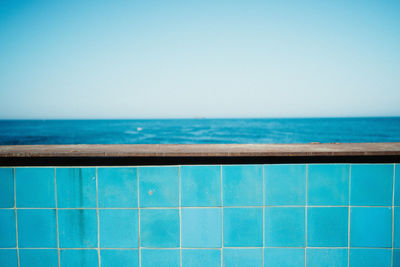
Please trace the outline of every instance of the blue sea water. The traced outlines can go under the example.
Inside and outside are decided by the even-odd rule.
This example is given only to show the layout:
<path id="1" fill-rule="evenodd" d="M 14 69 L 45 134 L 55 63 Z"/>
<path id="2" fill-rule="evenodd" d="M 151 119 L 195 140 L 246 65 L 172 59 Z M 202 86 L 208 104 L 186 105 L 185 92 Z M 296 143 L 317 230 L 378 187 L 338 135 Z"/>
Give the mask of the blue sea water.
<path id="1" fill-rule="evenodd" d="M 290 119 L 187 119 L 145 120 L 0 120 L 0 145 L 49 144 L 183 144 L 250 143 L 303 143 L 318 142 L 322 143 L 341 142 L 400 142 L 400 117 L 380 117 L 376 118 L 324 118 Z"/>

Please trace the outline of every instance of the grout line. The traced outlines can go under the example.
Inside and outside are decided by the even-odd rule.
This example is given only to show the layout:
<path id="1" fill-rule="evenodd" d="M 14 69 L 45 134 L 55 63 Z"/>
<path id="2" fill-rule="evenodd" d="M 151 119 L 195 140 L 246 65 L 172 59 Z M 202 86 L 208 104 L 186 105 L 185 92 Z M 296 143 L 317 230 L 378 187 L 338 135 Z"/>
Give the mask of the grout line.
<path id="1" fill-rule="evenodd" d="M 16 183 L 15 168 L 13 168 L 14 192 L 14 210 L 15 214 L 16 232 L 16 241 L 17 259 L 18 267 L 20 267 L 20 261 L 19 250 L 18 233 L 18 221 L 17 216 L 16 199 Z"/>
<path id="2" fill-rule="evenodd" d="M 221 187 L 220 185 L 221 191 L 221 195 L 220 193 L 221 199 L 221 260 L 220 258 L 221 263 L 221 267 L 223 267 L 223 256 L 224 242 L 223 231 L 224 233 L 223 225 L 223 221 L 224 217 L 223 212 L 224 207 L 223 204 L 223 168 L 221 164 L 220 167 L 220 171 Z"/>
<path id="3" fill-rule="evenodd" d="M 307 211 L 308 207 L 308 164 L 305 164 L 305 180 L 306 178 L 305 193 L 306 193 L 305 196 L 305 241 L 304 258 L 304 263 L 305 267 L 307 266 L 307 226 L 308 228 L 307 223 L 308 223 L 307 219 L 308 215 Z"/>
<path id="4" fill-rule="evenodd" d="M 394 208 L 395 190 L 395 175 L 396 167 L 395 169 L 396 164 L 393 164 L 393 186 L 392 203 L 392 243 L 391 260 L 391 266 L 393 267 L 394 261 L 394 250 L 393 252 L 394 244 L 394 215 L 395 217 Z"/>
<path id="5" fill-rule="evenodd" d="M 141 232 L 140 223 L 140 212 L 141 214 L 140 206 L 139 189 L 139 168 L 137 168 L 137 194 L 138 212 L 138 244 L 139 262 L 139 267 L 141 266 L 141 237 L 140 230 Z"/>
<path id="6" fill-rule="evenodd" d="M 59 226 L 58 211 L 57 194 L 57 179 L 56 168 L 54 168 L 55 182 L 55 204 L 56 218 L 57 236 L 57 247 L 58 261 L 58 265 L 59 267 L 61 266 L 60 257 L 60 253 L 59 236 Z"/>
<path id="7" fill-rule="evenodd" d="M 350 266 L 350 248 L 351 224 L 351 188 L 351 168 L 352 164 L 349 164 L 349 191 L 348 208 L 348 248 L 347 263 L 348 267 Z"/>
<path id="8" fill-rule="evenodd" d="M 263 205 L 265 205 L 266 204 L 265 195 L 266 194 L 265 189 L 265 165 L 262 165 L 263 180 L 262 184 L 263 200 Z M 265 209 L 263 206 L 262 210 L 263 208 L 263 246 L 264 248 L 266 244 L 264 243 L 266 242 L 265 239 Z M 266 265 L 264 264 L 265 260 L 264 249 L 262 249 L 262 266 Z"/>
<path id="9" fill-rule="evenodd" d="M 98 193 L 98 170 L 97 166 L 95 170 L 96 188 L 96 204 L 97 222 L 97 236 L 98 242 L 97 247 L 98 257 L 98 261 L 99 267 L 101 266 L 100 246 L 100 229 L 99 214 L 99 210 Z"/>
<path id="10" fill-rule="evenodd" d="M 181 166 L 178 166 L 179 178 L 179 244 L 180 262 L 180 266 L 182 267 L 182 221 L 181 204 Z"/>

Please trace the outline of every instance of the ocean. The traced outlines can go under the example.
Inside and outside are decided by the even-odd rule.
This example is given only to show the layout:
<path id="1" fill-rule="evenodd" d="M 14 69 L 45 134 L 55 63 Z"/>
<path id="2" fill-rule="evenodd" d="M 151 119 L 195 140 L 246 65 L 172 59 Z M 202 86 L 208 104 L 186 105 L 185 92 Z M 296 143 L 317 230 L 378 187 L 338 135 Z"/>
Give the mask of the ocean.
<path id="1" fill-rule="evenodd" d="M 367 142 L 400 142 L 400 117 L 380 117 L 376 118 L 316 118 L 294 119 L 162 119 L 140 120 L 0 120 L 0 145 L 65 144 L 215 144 L 230 143 L 234 144 L 245 143 L 308 143 L 312 142 L 329 143 L 338 142 L 342 143 Z"/>

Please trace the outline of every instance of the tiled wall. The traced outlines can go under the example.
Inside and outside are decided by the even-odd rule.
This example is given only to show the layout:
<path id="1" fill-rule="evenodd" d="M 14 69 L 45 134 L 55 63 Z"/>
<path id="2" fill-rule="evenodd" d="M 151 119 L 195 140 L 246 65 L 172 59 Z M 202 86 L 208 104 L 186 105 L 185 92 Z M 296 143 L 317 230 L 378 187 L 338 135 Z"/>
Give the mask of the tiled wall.
<path id="1" fill-rule="evenodd" d="M 223 266 L 320 267 L 381 267 L 400 266 L 400 164 L 283 164 L 279 165 L 169 166 L 157 167 L 37 168 L 0 168 L 0 267 L 27 266 L 100 266 L 151 266 L 218 267 Z"/>

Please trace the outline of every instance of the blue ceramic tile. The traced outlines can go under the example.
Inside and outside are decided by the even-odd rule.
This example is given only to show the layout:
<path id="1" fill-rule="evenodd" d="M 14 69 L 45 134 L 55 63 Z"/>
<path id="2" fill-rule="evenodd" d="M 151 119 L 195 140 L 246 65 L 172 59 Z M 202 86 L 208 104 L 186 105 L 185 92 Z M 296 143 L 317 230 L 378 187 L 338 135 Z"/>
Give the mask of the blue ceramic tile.
<path id="1" fill-rule="evenodd" d="M 307 208 L 307 246 L 312 247 L 347 247 L 348 243 L 348 207 L 337 207 L 321 208 Z"/>
<path id="2" fill-rule="evenodd" d="M 307 199 L 308 205 L 348 205 L 349 201 L 349 164 L 308 164 L 307 185 L 307 192 L 308 194 Z"/>
<path id="3" fill-rule="evenodd" d="M 391 250 L 387 249 L 351 249 L 350 252 L 349 263 L 349 267 L 391 267 Z"/>
<path id="4" fill-rule="evenodd" d="M 155 267 L 153 266 L 162 267 L 179 267 L 180 265 L 180 253 L 179 249 L 157 250 L 159 249 L 142 249 L 141 252 L 141 267 Z"/>
<path id="5" fill-rule="evenodd" d="M 138 196 L 137 187 L 137 168 L 98 168 L 98 189 L 99 207 L 124 208 L 128 207 L 131 208 L 138 207 L 137 196 Z"/>
<path id="6" fill-rule="evenodd" d="M 16 195 L 16 207 L 32 207 L 51 208 L 55 207 L 55 179 L 54 168 L 16 168 L 15 171 Z"/>
<path id="7" fill-rule="evenodd" d="M 39 247 L 44 248 L 57 248 L 57 228 L 56 213 L 55 209 L 21 209 L 17 211 L 18 221 L 18 240 L 20 248 L 35 248 Z"/>
<path id="8" fill-rule="evenodd" d="M 203 266 L 212 267 L 221 267 L 221 252 L 218 248 L 218 250 L 214 249 L 184 249 L 186 250 L 182 250 L 182 267 L 205 267 Z"/>
<path id="9" fill-rule="evenodd" d="M 139 189 L 140 207 L 179 207 L 179 167 L 140 167 L 139 170 Z"/>
<path id="10" fill-rule="evenodd" d="M 92 248 L 97 247 L 97 215 L 96 210 L 88 210 L 80 209 L 78 210 L 59 210 L 58 218 L 59 220 L 59 240 L 61 248 Z"/>
<path id="11" fill-rule="evenodd" d="M 252 206 L 263 205 L 263 169 L 261 165 L 240 165 L 236 166 L 223 166 L 222 174 L 223 176 L 223 206 Z"/>
<path id="12" fill-rule="evenodd" d="M 56 249 L 20 249 L 19 252 L 20 263 L 20 267 L 29 267 L 33 266 L 48 267 L 58 267 L 58 253 Z"/>
<path id="13" fill-rule="evenodd" d="M 4 250 L 0 250 L 0 266 L 5 267 L 18 267 L 18 262 L 17 251 L 14 249 L 2 249 Z"/>
<path id="14" fill-rule="evenodd" d="M 103 248 L 137 248 L 139 244 L 138 243 L 138 210 L 131 210 L 133 209 L 126 210 L 114 209 L 108 210 L 100 210 L 99 214 L 100 224 L 100 246 Z"/>
<path id="15" fill-rule="evenodd" d="M 305 165 L 291 164 L 284 164 L 280 165 L 264 165 L 265 185 L 265 197 L 266 205 L 305 205 L 306 195 L 306 169 Z"/>
<path id="16" fill-rule="evenodd" d="M 393 267 L 399 267 L 400 265 L 400 249 L 393 249 Z"/>
<path id="17" fill-rule="evenodd" d="M 265 208 L 265 241 L 267 247 L 305 247 L 305 208 L 277 208 L 273 207 L 271 208 Z"/>
<path id="18" fill-rule="evenodd" d="M 180 239 L 180 230 L 179 209 L 145 209 L 140 211 L 140 237 L 141 235 L 140 244 L 141 247 L 158 248 L 163 248 L 167 247 L 170 248 L 179 247 Z"/>
<path id="19" fill-rule="evenodd" d="M 348 267 L 348 249 L 307 249 L 307 253 L 306 262 L 307 267 Z"/>
<path id="20" fill-rule="evenodd" d="M 264 266 L 267 267 L 304 267 L 305 265 L 305 254 L 304 249 L 294 248 L 265 248 L 264 253 Z"/>
<path id="21" fill-rule="evenodd" d="M 15 211 L 13 210 L 0 210 L 0 248 L 9 248 L 16 247 L 16 228 Z"/>
<path id="22" fill-rule="evenodd" d="M 392 206 L 393 190 L 393 164 L 353 164 L 351 168 L 351 205 L 372 206 Z"/>
<path id="23" fill-rule="evenodd" d="M 223 266 L 226 267 L 262 267 L 262 248 L 253 248 L 251 249 L 224 249 L 223 252 Z"/>
<path id="24" fill-rule="evenodd" d="M 187 247 L 191 248 L 200 247 L 207 247 L 212 248 L 221 247 L 221 233 L 222 222 L 221 209 L 219 208 L 191 208 L 187 209 L 183 208 L 181 212 L 182 219 L 181 220 L 182 247 Z"/>
<path id="25" fill-rule="evenodd" d="M 125 266 L 138 267 L 139 265 L 139 251 L 137 250 L 112 250 L 109 249 L 105 250 L 101 250 L 101 267 L 121 267 Z"/>
<path id="26" fill-rule="evenodd" d="M 375 207 L 373 208 L 351 208 L 351 232 L 350 245 L 353 247 L 392 247 L 392 208 L 381 208 Z"/>
<path id="27" fill-rule="evenodd" d="M 394 243 L 393 247 L 396 248 L 400 248 L 400 209 L 399 207 L 395 207 L 394 210 Z"/>
<path id="28" fill-rule="evenodd" d="M 89 267 L 99 267 L 98 254 L 97 250 L 93 249 L 86 249 L 84 250 L 61 250 L 60 253 L 60 257 L 61 267 L 76 267 L 80 266 Z"/>
<path id="29" fill-rule="evenodd" d="M 395 206 L 399 206 L 400 204 L 400 164 L 395 164 L 395 189 L 394 204 Z"/>
<path id="30" fill-rule="evenodd" d="M 263 213 L 262 208 L 223 208 L 223 234 L 224 236 L 223 241 L 225 247 L 263 247 Z"/>
<path id="31" fill-rule="evenodd" d="M 58 208 L 96 208 L 96 168 L 56 168 L 57 184 L 57 202 Z"/>
<path id="32" fill-rule="evenodd" d="M 11 168 L 0 168 L 0 208 L 10 208 L 14 207 L 14 182 L 13 169 Z"/>
<path id="33" fill-rule="evenodd" d="M 181 187 L 182 206 L 190 207 L 191 206 L 221 206 L 221 166 L 181 166 Z"/>

